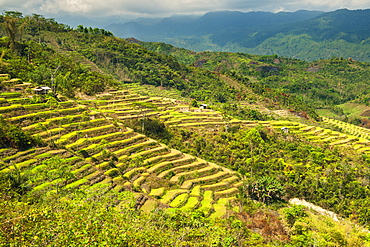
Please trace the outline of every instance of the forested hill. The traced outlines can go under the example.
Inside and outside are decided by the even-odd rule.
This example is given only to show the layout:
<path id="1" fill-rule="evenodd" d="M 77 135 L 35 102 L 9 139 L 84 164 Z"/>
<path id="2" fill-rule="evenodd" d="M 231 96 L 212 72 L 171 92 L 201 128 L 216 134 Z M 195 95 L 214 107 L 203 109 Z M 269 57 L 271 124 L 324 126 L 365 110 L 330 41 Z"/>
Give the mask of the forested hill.
<path id="1" fill-rule="evenodd" d="M 263 56 L 252 55 L 244 53 L 210 52 L 194 52 L 163 43 L 145 42 L 138 42 L 150 50 L 175 57 L 182 63 L 198 67 L 226 75 L 242 84 L 252 88 L 256 92 L 262 87 L 275 90 L 281 96 L 284 94 L 293 96 L 301 102 L 312 106 L 324 114 L 344 120 L 350 120 L 358 123 L 362 121 L 367 122 L 366 112 L 369 105 L 369 91 L 370 67 L 369 63 L 361 62 L 351 59 L 335 58 L 310 62 L 290 58 L 280 57 L 275 55 Z M 356 114 L 351 110 L 355 105 L 363 107 L 357 110 Z"/>
<path id="2" fill-rule="evenodd" d="M 369 22 L 370 10 L 350 10 L 343 9 L 332 12 L 300 11 L 292 13 L 279 12 L 275 14 L 263 12 L 251 12 L 247 13 L 235 12 L 221 12 L 209 13 L 201 17 L 175 17 L 152 21 L 146 20 L 134 21 L 122 24 L 113 24 L 107 27 L 119 37 L 132 37 L 147 41 L 164 42 L 195 51 L 215 51 L 244 52 L 262 55 L 271 55 L 276 54 L 280 56 L 292 57 L 311 61 L 319 59 L 325 59 L 335 57 L 353 58 L 362 61 L 369 61 Z"/>
<path id="3" fill-rule="evenodd" d="M 308 20 L 287 25 L 280 29 L 275 31 L 275 34 L 279 33 L 290 34 L 307 34 L 315 41 L 319 42 L 324 41 L 332 41 L 338 39 L 342 39 L 348 42 L 359 44 L 361 43 L 368 43 L 370 28 L 369 21 L 370 23 L 370 9 L 364 10 L 352 10 L 343 9 L 332 12 L 329 12 Z"/>

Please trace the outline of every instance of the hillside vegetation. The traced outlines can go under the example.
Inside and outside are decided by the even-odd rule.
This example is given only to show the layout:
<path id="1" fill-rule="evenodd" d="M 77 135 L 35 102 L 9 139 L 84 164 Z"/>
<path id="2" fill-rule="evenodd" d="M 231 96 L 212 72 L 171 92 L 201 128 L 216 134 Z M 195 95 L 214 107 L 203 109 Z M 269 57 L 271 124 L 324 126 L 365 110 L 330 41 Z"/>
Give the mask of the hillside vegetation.
<path id="1" fill-rule="evenodd" d="M 365 109 L 357 114 L 352 114 L 345 109 L 345 105 L 353 102 L 365 106 L 369 104 L 368 98 L 369 90 L 370 67 L 368 63 L 360 62 L 349 59 L 335 58 L 328 60 L 320 60 L 313 62 L 305 62 L 301 60 L 271 56 L 259 56 L 242 53 L 210 52 L 202 52 L 196 53 L 183 49 L 177 48 L 167 44 L 161 43 L 157 43 L 139 42 L 148 49 L 176 57 L 182 63 L 199 67 L 225 75 L 242 85 L 246 86 L 253 92 L 270 100 L 270 109 L 277 101 L 280 107 L 290 107 L 297 111 L 307 111 L 311 116 L 315 116 L 313 110 L 305 106 L 313 106 L 318 110 L 329 112 L 335 117 L 341 120 L 358 122 L 365 118 Z M 246 96 L 246 100 L 253 101 L 253 97 Z"/>
<path id="2" fill-rule="evenodd" d="M 265 78 L 284 76 L 260 71 L 256 65 L 270 66 L 277 58 L 286 77 L 290 76 L 288 65 L 305 67 L 305 62 L 274 57 L 261 57 L 244 54 L 206 53 L 210 57 L 209 66 L 192 66 L 192 59 L 200 60 L 199 55 L 182 50 L 189 62 L 177 59 L 178 54 L 161 54 L 144 47 L 150 45 L 154 48 L 157 44 L 137 44 L 114 37 L 107 31 L 79 26 L 76 30 L 37 15 L 24 17 L 19 12 L 6 12 L 1 19 L 4 35 L 1 40 L 0 147 L 0 246 L 82 246 L 86 245 L 109 246 L 365 246 L 369 244 L 369 207 L 370 199 L 369 180 L 370 142 L 367 129 L 337 120 L 321 118 L 307 102 L 314 102 L 283 92 L 277 87 L 266 87 Z M 294 204 L 292 198 L 304 199 L 317 205 L 314 209 Z M 216 56 L 227 61 L 222 71 L 213 67 Z M 36 94 L 33 89 L 38 86 L 50 86 L 50 93 Z M 349 66 L 355 64 L 366 73 L 366 63 L 355 63 L 337 60 Z M 250 59 L 244 70 L 238 62 L 242 59 Z M 331 65 L 331 61 L 318 61 L 322 67 Z M 362 78 L 354 72 L 354 78 Z"/>

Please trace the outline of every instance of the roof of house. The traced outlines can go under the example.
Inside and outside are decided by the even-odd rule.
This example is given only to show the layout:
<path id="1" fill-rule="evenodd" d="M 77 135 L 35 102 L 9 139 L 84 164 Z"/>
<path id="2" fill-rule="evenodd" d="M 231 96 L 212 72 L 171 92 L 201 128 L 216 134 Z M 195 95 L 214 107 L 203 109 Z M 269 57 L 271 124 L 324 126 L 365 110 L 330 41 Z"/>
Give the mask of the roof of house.
<path id="1" fill-rule="evenodd" d="M 51 88 L 47 86 L 40 86 L 33 89 L 35 91 L 50 90 L 51 90 Z"/>

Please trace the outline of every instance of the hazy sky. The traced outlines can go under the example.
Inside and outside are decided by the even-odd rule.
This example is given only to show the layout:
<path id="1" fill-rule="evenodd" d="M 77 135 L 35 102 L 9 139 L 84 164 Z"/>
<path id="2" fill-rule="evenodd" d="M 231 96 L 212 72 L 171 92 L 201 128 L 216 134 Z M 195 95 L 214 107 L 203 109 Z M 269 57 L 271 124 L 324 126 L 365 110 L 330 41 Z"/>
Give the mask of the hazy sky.
<path id="1" fill-rule="evenodd" d="M 122 18 L 147 17 L 164 17 L 179 14 L 200 14 L 211 11 L 228 10 L 236 10 L 245 12 L 252 11 L 269 11 L 273 12 L 284 11 L 295 11 L 300 9 L 330 11 L 342 8 L 355 9 L 366 9 L 370 8 L 370 0 L 279 0 L 281 1 L 273 0 L 102 0 L 5 0 L 0 0 L 0 10 L 14 10 L 22 12 L 26 15 L 34 13 L 41 14 L 47 17 L 55 17 L 68 14 L 83 16 L 87 17 L 122 16 Z"/>

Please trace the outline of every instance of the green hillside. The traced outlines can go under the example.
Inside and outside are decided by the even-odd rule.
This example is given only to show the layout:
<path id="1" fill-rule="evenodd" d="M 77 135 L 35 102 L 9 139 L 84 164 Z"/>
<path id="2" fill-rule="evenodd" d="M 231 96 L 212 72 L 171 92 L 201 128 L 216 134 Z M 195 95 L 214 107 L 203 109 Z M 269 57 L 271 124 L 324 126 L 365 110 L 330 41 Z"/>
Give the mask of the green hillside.
<path id="1" fill-rule="evenodd" d="M 355 118 L 359 121 L 366 118 L 365 109 L 353 115 L 345 106 L 348 104 L 354 103 L 365 106 L 369 104 L 368 102 L 370 70 L 369 64 L 349 59 L 335 58 L 327 60 L 319 60 L 314 62 L 310 62 L 273 55 L 269 56 L 259 56 L 242 53 L 210 52 L 202 52 L 196 53 L 183 49 L 177 48 L 167 44 L 161 43 L 139 42 L 148 49 L 176 57 L 182 63 L 199 67 L 222 74 L 234 80 L 237 84 L 246 86 L 255 93 L 263 96 L 268 99 L 274 99 L 270 107 L 275 103 L 279 102 L 280 107 L 290 107 L 297 111 L 305 111 L 314 116 L 312 108 L 316 108 L 319 112 L 325 112 L 329 113 L 333 116 L 342 120 Z"/>
<path id="2" fill-rule="evenodd" d="M 296 77 L 307 64 L 302 61 L 272 57 L 261 57 L 243 54 L 206 53 L 210 60 L 191 67 L 205 54 L 192 54 L 184 50 L 175 54 L 163 54 L 149 50 L 147 44 L 137 44 L 114 37 L 105 30 L 80 27 L 76 30 L 37 15 L 22 17 L 20 13 L 6 12 L 1 19 L 3 33 L 0 49 L 0 115 L 0 246 L 9 246 L 298 246 L 366 246 L 370 243 L 369 226 L 370 191 L 369 186 L 370 139 L 368 129 L 337 120 L 320 117 L 309 103 L 314 102 L 314 98 L 305 100 L 274 87 L 266 86 L 267 78 Z M 281 75 L 259 70 L 260 66 L 269 67 L 276 59 L 281 60 Z M 337 60 L 348 66 L 355 64 L 366 76 L 367 64 Z M 351 74 L 353 78 L 362 78 L 354 71 L 343 70 L 343 75 Z M 322 67 L 332 65 L 332 61 L 318 61 Z M 221 70 L 216 69 L 216 58 L 220 60 Z M 314 74 L 325 82 L 325 75 Z M 243 58 L 249 67 L 239 64 Z M 180 52 L 184 53 L 183 60 L 178 59 Z M 326 74 L 328 82 L 335 79 Z M 337 102 L 328 102 L 329 107 Z"/>

